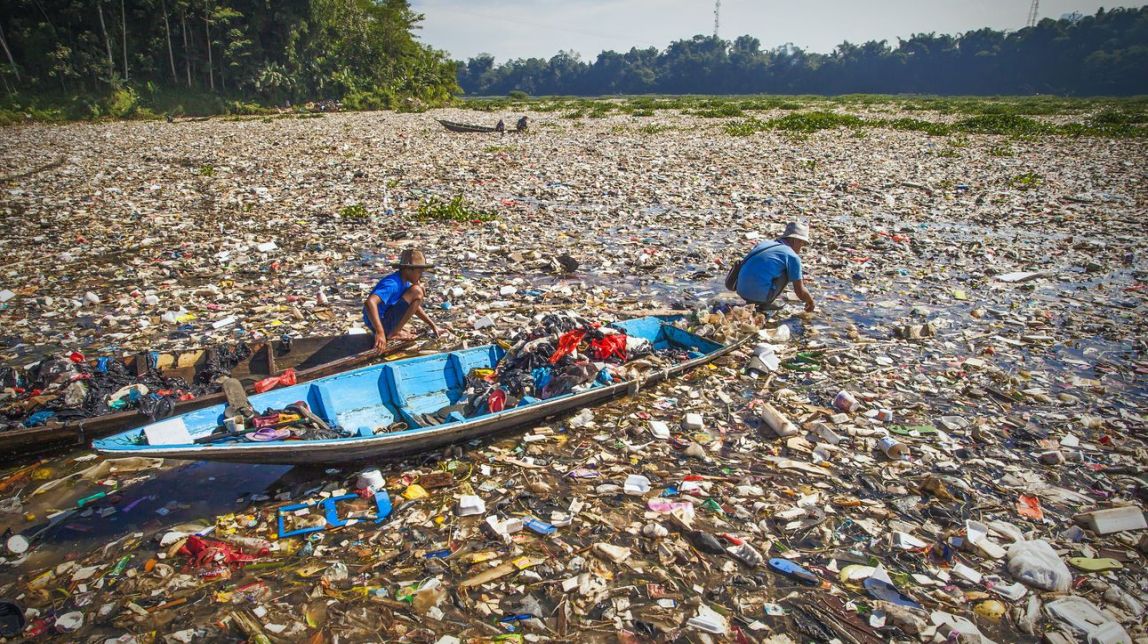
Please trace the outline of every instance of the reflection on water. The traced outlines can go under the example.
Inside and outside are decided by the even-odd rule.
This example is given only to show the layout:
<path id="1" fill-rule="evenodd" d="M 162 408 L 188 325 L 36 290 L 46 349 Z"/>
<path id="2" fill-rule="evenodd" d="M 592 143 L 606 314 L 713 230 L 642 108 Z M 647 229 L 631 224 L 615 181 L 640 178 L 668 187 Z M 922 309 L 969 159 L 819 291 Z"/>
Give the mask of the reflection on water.
<path id="1" fill-rule="evenodd" d="M 73 553 L 84 553 L 131 534 L 141 532 L 146 536 L 170 526 L 205 519 L 211 523 L 216 515 L 242 511 L 249 506 L 253 495 L 272 495 L 293 473 L 293 467 L 276 465 L 243 465 L 219 463 L 170 461 L 160 470 L 139 472 L 138 483 L 126 478 L 125 484 L 104 498 L 92 502 L 45 533 L 25 566 L 42 567 L 65 559 Z M 23 510 L 43 521 L 51 511 L 75 507 L 77 500 L 108 489 L 98 481 L 80 483 L 28 499 Z M 69 464 L 75 455 L 53 458 L 44 464 L 59 476 L 93 463 Z M 0 515 L 0 523 L 19 532 L 30 526 L 18 515 Z M 0 584 L 18 571 L 0 567 Z M 321 478 L 322 472 L 302 470 L 301 475 Z"/>

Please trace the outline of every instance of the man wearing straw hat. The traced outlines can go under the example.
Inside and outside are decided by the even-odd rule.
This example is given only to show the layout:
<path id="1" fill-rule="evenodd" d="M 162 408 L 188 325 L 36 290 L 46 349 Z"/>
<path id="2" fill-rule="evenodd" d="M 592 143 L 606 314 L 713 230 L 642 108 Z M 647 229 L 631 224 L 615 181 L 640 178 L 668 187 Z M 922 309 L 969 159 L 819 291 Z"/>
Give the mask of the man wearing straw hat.
<path id="1" fill-rule="evenodd" d="M 381 351 L 385 349 L 389 340 L 403 340 L 412 337 L 401 332 L 412 315 L 416 315 L 430 327 L 432 335 L 438 335 L 439 329 L 425 313 L 421 306 L 426 292 L 420 282 L 425 271 L 433 267 L 420 250 L 408 249 L 402 251 L 399 261 L 392 265 L 397 271 L 381 279 L 372 290 L 364 305 L 363 320 L 375 335 L 375 349 Z"/>
<path id="2" fill-rule="evenodd" d="M 809 225 L 798 222 L 789 222 L 780 239 L 759 243 L 745 258 L 737 278 L 736 291 L 746 302 L 756 304 L 759 311 L 764 311 L 783 292 L 787 284 L 792 283 L 795 294 L 805 303 L 805 311 L 812 312 L 815 308 L 814 300 L 804 286 L 802 277 L 802 263 L 799 255 L 809 241 Z"/>

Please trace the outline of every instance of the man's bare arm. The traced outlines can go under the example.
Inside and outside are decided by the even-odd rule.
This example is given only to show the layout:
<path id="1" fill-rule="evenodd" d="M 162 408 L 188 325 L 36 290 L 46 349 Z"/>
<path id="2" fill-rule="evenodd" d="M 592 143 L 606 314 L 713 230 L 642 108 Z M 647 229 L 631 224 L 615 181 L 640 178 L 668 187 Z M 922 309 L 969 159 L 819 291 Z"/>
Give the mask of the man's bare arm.
<path id="1" fill-rule="evenodd" d="M 810 294 L 803 284 L 803 280 L 795 280 L 793 283 L 794 292 L 805 304 L 805 312 L 811 312 L 815 310 L 816 306 L 814 301 Z"/>

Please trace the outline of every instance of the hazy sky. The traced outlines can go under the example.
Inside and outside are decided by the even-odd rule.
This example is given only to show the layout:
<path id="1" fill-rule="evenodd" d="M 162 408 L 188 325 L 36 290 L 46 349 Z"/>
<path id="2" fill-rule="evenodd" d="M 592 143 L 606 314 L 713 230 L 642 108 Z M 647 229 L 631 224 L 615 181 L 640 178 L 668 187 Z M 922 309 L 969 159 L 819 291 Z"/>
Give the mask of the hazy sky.
<path id="1" fill-rule="evenodd" d="M 493 54 L 498 62 L 521 57 L 550 57 L 560 50 L 574 50 L 591 62 L 601 50 L 628 51 L 632 46 L 665 48 L 671 41 L 713 32 L 714 0 L 410 0 L 414 10 L 426 15 L 419 36 L 423 42 L 450 53 L 455 59 L 466 59 L 482 52 Z M 957 33 L 987 26 L 1000 30 L 1014 30 L 1025 26 L 1031 0 L 759 0 L 721 0 L 721 37 L 730 40 L 745 33 L 757 37 L 766 49 L 790 42 L 809 51 L 827 53 L 844 40 L 856 43 L 885 39 L 895 46 L 897 37 L 926 32 Z M 1039 16 L 1055 18 L 1074 11 L 1093 15 L 1098 8 L 1137 7 L 1143 3 L 1094 2 L 1090 0 L 1041 0 Z"/>

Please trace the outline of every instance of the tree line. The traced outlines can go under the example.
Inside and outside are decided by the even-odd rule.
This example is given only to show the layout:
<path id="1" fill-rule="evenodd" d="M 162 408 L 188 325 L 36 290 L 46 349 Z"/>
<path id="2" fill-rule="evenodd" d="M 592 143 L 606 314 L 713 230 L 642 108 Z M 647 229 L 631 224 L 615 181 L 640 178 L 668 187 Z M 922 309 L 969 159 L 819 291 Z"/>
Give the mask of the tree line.
<path id="1" fill-rule="evenodd" d="M 913 93 L 952 95 L 1048 94 L 1071 95 L 1128 95 L 1148 93 L 1148 8 L 1100 10 L 1094 15 L 1041 20 L 1037 25 L 1009 33 L 985 28 L 957 35 L 915 34 L 894 46 L 883 40 L 856 44 L 844 42 L 828 54 L 811 53 L 790 44 L 763 51 L 759 39 L 746 35 L 731 41 L 704 35 L 673 42 L 665 50 L 631 48 L 628 52 L 604 51 L 592 62 L 585 62 L 574 52 L 560 52 L 549 59 L 519 58 L 498 65 L 487 53 L 457 63 L 458 84 L 470 95 L 505 95 L 515 90 L 533 95 L 690 94 L 802 94 Z"/>
<path id="2" fill-rule="evenodd" d="M 212 92 L 271 103 L 317 99 L 355 99 L 384 108 L 407 96 L 433 102 L 448 100 L 457 90 L 454 64 L 446 55 L 419 42 L 412 34 L 423 17 L 413 11 L 406 0 L 5 0 L 0 6 L 0 78 L 9 94 L 99 94 L 112 90 Z"/>
<path id="3" fill-rule="evenodd" d="M 1092 16 L 1042 20 L 1038 25 L 1012 32 L 981 29 L 957 35 L 916 34 L 892 46 L 887 42 L 843 43 L 828 54 L 811 53 L 790 44 L 766 50 L 748 34 L 731 41 L 701 35 L 673 42 L 665 50 L 632 48 L 627 52 L 604 51 L 589 63 L 570 51 L 543 58 L 516 59 L 497 65 L 489 54 L 458 62 L 419 41 L 414 35 L 423 16 L 413 11 L 407 0 L 6 0 L 0 3 L 0 93 L 0 103 L 25 97 L 105 96 L 105 104 L 71 116 L 127 115 L 141 96 L 151 96 L 155 108 L 164 92 L 248 100 L 265 105 L 325 99 L 341 99 L 348 108 L 394 108 L 413 98 L 427 104 L 442 104 L 461 91 L 473 95 L 505 95 L 516 90 L 535 95 L 694 94 L 830 94 L 863 93 L 1124 95 L 1148 93 L 1148 8 L 1100 10 Z M 107 109 L 118 100 L 122 109 Z"/>

